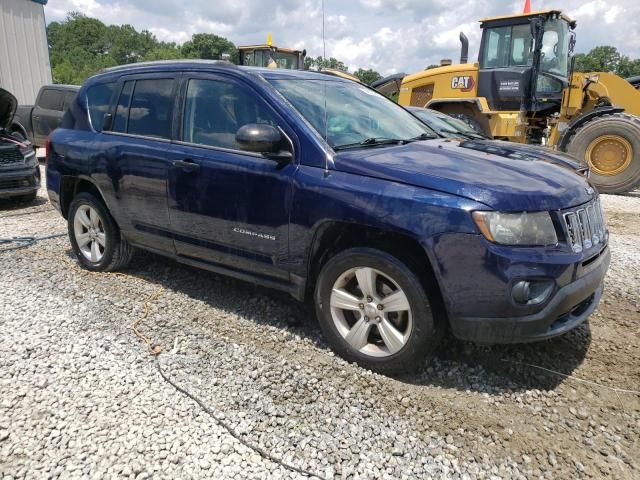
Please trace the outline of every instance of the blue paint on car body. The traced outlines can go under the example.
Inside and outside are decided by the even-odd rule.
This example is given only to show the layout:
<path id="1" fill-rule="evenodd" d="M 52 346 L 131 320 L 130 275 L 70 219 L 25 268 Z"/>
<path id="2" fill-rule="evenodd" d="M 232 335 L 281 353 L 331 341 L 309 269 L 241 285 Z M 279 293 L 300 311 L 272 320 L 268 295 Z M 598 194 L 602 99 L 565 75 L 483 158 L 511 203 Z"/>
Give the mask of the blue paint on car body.
<path id="1" fill-rule="evenodd" d="M 58 130 L 52 133 L 46 178 L 50 201 L 64 216 L 80 180 L 98 192 L 129 243 L 190 264 L 287 291 L 302 300 L 313 283 L 319 238 L 327 225 L 360 226 L 393 236 L 399 235 L 420 245 L 435 276 L 453 333 L 461 338 L 486 342 L 526 341 L 554 336 L 581 323 L 596 307 L 609 261 L 607 238 L 578 253 L 572 250 L 563 214 L 598 201 L 586 178 L 575 173 L 570 161 L 554 161 L 553 155 L 536 155 L 534 150 L 515 159 L 511 150 L 485 140 L 456 140 L 440 138 L 364 148 L 335 150 L 304 116 L 272 85 L 275 80 L 348 82 L 312 72 L 235 67 L 218 62 L 181 61 L 133 65 L 100 73 L 85 83 Z M 183 135 L 186 82 L 195 78 L 222 79 L 254 97 L 275 121 L 292 146 L 292 160 L 283 165 L 256 153 L 185 143 Z M 91 88 L 107 84 L 116 85 L 105 111 L 117 115 L 115 105 L 124 83 L 149 78 L 166 78 L 175 81 L 170 133 L 164 138 L 105 131 L 91 123 L 87 95 Z M 549 212 L 559 240 L 554 246 L 501 246 L 486 239 L 471 216 L 473 211 L 526 212 Z M 538 304 L 520 305 L 513 302 L 511 287 L 520 279 L 544 280 L 552 286 L 547 298 Z M 197 164 L 192 171 L 184 160 Z"/>

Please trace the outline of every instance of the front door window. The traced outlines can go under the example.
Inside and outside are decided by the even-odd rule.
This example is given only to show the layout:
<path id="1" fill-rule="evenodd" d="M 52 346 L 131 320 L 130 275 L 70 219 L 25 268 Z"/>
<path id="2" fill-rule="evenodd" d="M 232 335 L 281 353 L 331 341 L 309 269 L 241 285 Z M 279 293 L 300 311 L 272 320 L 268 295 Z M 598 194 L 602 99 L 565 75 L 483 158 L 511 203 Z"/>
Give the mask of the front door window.
<path id="1" fill-rule="evenodd" d="M 236 133 L 241 126 L 254 123 L 267 123 L 275 126 L 276 122 L 266 108 L 255 100 L 255 96 L 234 84 L 221 81 L 205 79 L 192 79 L 188 82 L 183 120 L 183 133 L 182 140 L 189 143 L 236 150 L 241 150 L 235 139 Z"/>

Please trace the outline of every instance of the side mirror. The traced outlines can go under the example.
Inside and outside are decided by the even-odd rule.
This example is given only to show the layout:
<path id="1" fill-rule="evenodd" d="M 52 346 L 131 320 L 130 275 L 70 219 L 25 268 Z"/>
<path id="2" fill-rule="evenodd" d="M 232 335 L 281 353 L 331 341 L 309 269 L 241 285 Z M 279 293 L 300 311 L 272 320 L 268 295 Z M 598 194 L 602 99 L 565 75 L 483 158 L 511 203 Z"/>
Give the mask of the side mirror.
<path id="1" fill-rule="evenodd" d="M 236 134 L 236 141 L 240 148 L 245 151 L 263 154 L 266 157 L 281 162 L 290 160 L 292 156 L 291 152 L 282 149 L 284 137 L 279 129 L 269 124 L 248 124 L 239 128 Z"/>

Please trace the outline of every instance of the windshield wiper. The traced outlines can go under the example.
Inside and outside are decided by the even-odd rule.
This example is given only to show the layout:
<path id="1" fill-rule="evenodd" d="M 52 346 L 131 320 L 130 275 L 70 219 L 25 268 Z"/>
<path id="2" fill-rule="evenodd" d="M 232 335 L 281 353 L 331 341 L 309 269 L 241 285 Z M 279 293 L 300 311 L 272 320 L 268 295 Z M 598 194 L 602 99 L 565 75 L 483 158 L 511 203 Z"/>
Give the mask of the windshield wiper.
<path id="1" fill-rule="evenodd" d="M 360 142 L 340 145 L 333 147 L 334 151 L 337 151 L 345 149 L 363 147 L 375 146 L 392 144 L 401 145 L 407 142 L 402 139 L 397 139 L 378 137 L 371 137 L 367 138 Z"/>
<path id="2" fill-rule="evenodd" d="M 408 140 L 405 140 L 405 142 L 415 141 L 419 141 L 438 138 L 438 136 L 430 133 L 423 133 L 419 135 Z"/>
<path id="3" fill-rule="evenodd" d="M 398 139 L 379 137 L 374 137 L 368 138 L 360 142 L 356 143 L 340 145 L 333 147 L 335 151 L 352 148 L 393 144 L 398 145 L 404 145 L 411 142 L 438 138 L 437 136 L 429 133 L 424 133 L 408 139 Z"/>

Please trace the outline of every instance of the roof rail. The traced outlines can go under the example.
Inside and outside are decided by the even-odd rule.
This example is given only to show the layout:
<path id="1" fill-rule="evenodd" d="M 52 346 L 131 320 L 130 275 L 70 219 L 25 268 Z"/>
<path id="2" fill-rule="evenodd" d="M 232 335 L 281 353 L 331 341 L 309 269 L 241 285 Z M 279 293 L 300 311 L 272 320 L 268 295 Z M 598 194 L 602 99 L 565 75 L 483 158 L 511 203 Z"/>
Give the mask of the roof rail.
<path id="1" fill-rule="evenodd" d="M 176 60 L 162 60 L 139 62 L 120 65 L 101 69 L 100 73 L 112 72 L 120 70 L 125 70 L 130 68 L 134 68 L 161 65 L 197 64 L 223 66 L 234 68 L 238 67 L 234 64 L 228 61 L 220 60 L 194 59 L 180 59 Z"/>

